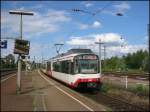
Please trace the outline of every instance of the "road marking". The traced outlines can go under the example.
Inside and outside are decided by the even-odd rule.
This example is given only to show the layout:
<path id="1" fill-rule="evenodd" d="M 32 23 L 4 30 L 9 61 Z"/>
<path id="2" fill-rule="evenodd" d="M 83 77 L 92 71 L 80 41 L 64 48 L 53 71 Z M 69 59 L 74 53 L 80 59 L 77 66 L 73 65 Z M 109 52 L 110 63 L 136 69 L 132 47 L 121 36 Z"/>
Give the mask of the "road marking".
<path id="1" fill-rule="evenodd" d="M 91 111 L 95 111 L 89 107 L 79 100 L 75 98 L 71 95 L 57 86 L 55 85 L 54 87 L 59 90 L 65 94 L 79 103 L 86 108 Z M 44 78 L 49 84 L 54 85 L 54 83 L 53 83 L 46 78 L 45 76 L 41 75 L 41 74 L 38 70 L 38 72 L 42 78 Z"/>
<path id="2" fill-rule="evenodd" d="M 42 104 L 45 112 L 46 111 L 47 111 L 45 102 L 44 97 L 44 95 L 42 95 Z"/>
<path id="3" fill-rule="evenodd" d="M 16 75 L 15 73 L 14 75 L 12 75 L 8 77 L 5 79 L 1 80 L 1 84 L 3 82 Z"/>

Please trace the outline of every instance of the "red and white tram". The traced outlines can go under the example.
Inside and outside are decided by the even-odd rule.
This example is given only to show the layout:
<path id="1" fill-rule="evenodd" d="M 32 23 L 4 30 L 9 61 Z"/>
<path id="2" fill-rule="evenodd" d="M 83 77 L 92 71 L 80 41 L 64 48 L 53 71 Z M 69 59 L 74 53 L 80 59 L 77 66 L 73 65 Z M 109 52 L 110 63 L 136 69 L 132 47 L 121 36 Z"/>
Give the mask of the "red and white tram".
<path id="1" fill-rule="evenodd" d="M 74 88 L 78 87 L 95 88 L 99 88 L 101 84 L 101 79 L 100 81 L 101 75 L 99 72 L 99 60 L 97 55 L 93 53 L 90 49 L 72 49 L 68 51 L 68 52 L 55 57 L 46 62 L 46 68 L 44 71 L 47 75 L 52 77 L 65 83 L 70 86 Z"/>

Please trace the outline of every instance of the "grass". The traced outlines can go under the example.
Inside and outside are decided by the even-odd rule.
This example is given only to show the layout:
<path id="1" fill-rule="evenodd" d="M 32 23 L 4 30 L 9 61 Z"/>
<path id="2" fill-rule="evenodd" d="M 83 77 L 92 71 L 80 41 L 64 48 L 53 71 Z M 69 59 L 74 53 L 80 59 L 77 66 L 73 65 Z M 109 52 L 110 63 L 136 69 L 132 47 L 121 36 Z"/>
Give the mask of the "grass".
<path id="1" fill-rule="evenodd" d="M 106 82 L 108 83 L 103 83 L 102 87 L 101 88 L 101 92 L 102 92 L 108 95 L 113 97 L 120 98 L 122 100 L 129 102 L 138 106 L 142 106 L 143 108 L 148 109 L 149 107 L 149 87 L 142 85 L 140 85 L 140 84 L 133 87 L 131 87 L 127 89 L 120 87 L 122 86 L 115 85 L 110 82 Z"/>
<path id="2" fill-rule="evenodd" d="M 103 82 L 102 86 L 101 87 L 101 92 L 107 93 L 109 90 L 114 89 L 119 89 L 131 92 L 139 96 L 143 96 L 148 97 L 149 95 L 149 86 L 144 85 L 140 84 L 134 86 L 128 85 L 128 87 L 126 90 L 124 85 L 120 85 L 112 83 L 111 81 L 106 81 L 108 82 Z"/>
<path id="3" fill-rule="evenodd" d="M 143 106 L 141 107 L 148 108 L 149 106 L 149 98 L 145 97 L 142 97 L 135 94 L 131 92 L 119 89 L 117 90 L 118 89 L 114 89 L 110 90 L 107 94 L 110 96 L 120 98 L 122 100 L 127 101 L 138 106 Z"/>
<path id="4" fill-rule="evenodd" d="M 127 101 L 138 106 L 141 106 L 148 109 L 149 105 L 149 99 L 150 98 L 146 97 L 139 96 L 131 92 L 119 89 L 117 90 L 118 89 L 113 89 L 109 91 L 108 94 L 110 96 L 116 97 L 121 99 L 122 100 Z"/>
<path id="5" fill-rule="evenodd" d="M 128 87 L 128 91 L 130 91 L 140 96 L 149 96 L 149 86 L 141 85 L 143 84 L 139 84 L 135 86 L 130 86 Z"/>
<path id="6" fill-rule="evenodd" d="M 103 83 L 101 87 L 101 90 L 100 91 L 104 93 L 107 93 L 112 87 L 110 83 Z"/>
<path id="7" fill-rule="evenodd" d="M 107 72 L 105 73 L 110 72 L 114 73 L 119 72 L 125 74 L 131 74 L 129 75 L 138 74 L 142 74 L 140 75 L 147 73 L 145 71 L 138 69 L 130 69 L 123 71 L 122 70 L 120 71 L 116 69 L 102 69 L 102 72 Z"/>

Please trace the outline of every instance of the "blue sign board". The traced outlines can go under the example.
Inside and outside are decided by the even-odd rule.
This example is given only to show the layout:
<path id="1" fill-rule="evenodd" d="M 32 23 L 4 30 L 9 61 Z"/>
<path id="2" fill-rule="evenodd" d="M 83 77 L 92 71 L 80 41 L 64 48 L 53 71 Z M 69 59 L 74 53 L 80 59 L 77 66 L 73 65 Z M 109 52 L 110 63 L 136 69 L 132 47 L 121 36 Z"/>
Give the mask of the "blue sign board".
<path id="1" fill-rule="evenodd" d="M 3 40 L 5 41 L 0 41 L 0 48 L 2 48 L 6 49 L 7 47 L 7 40 Z"/>

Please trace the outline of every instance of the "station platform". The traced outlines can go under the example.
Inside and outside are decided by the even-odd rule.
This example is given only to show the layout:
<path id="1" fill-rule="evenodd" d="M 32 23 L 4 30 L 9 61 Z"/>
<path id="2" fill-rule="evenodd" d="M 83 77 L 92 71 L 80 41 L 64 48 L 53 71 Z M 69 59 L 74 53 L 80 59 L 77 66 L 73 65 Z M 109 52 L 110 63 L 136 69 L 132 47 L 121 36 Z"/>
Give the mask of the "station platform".
<path id="1" fill-rule="evenodd" d="M 16 94 L 16 74 L 12 74 L 2 79 L 1 80 L 1 111 L 106 111 L 108 108 L 103 105 L 99 104 L 94 101 L 83 96 L 77 92 L 66 86 L 48 77 L 39 70 L 34 70 L 36 71 L 26 72 L 22 72 L 21 77 L 21 90 L 20 94 Z"/>

